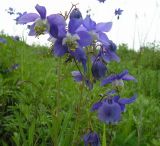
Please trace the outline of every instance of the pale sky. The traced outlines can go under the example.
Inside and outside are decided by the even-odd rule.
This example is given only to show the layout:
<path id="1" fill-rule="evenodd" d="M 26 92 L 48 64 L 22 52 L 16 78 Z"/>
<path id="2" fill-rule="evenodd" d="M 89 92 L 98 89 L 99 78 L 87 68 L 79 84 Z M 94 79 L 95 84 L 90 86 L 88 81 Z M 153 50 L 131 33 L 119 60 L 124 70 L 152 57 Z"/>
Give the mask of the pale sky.
<path id="1" fill-rule="evenodd" d="M 113 21 L 113 26 L 110 32 L 107 34 L 111 40 L 113 40 L 117 45 L 121 43 L 126 43 L 131 48 L 135 48 L 136 50 L 142 45 L 147 42 L 160 41 L 160 0 L 106 0 L 105 3 L 100 3 L 96 0 L 25 0 L 27 1 L 21 0 L 0 0 L 1 4 L 0 5 L 0 31 L 2 30 L 9 35 L 19 35 L 24 37 L 29 44 L 36 43 L 47 44 L 47 37 L 49 36 L 44 36 L 37 39 L 33 37 L 27 36 L 27 31 L 24 26 L 14 24 L 16 23 L 13 20 L 14 16 L 10 16 L 5 10 L 11 7 L 15 8 L 17 12 L 25 12 L 23 11 L 32 12 L 36 12 L 35 8 L 34 8 L 36 4 L 42 5 L 46 7 L 47 11 L 47 15 L 55 13 L 68 11 L 71 7 L 72 3 L 74 4 L 79 3 L 78 7 L 81 11 L 84 18 L 87 10 L 91 9 L 90 13 L 93 19 L 97 22 L 104 22 Z M 124 10 L 118 21 L 114 16 L 114 9 L 120 8 Z"/>

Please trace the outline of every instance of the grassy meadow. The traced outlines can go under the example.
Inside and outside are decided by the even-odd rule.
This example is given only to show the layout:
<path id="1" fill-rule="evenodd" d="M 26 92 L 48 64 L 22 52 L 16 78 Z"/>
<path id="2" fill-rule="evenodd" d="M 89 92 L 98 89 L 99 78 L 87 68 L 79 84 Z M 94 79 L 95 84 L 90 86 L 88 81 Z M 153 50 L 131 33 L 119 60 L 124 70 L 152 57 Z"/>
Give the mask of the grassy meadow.
<path id="1" fill-rule="evenodd" d="M 51 51 L 47 47 L 37 46 L 30 46 L 22 41 L 14 41 L 11 37 L 0 35 L 8 40 L 6 44 L 0 43 L 0 145 L 3 146 L 83 146 L 83 135 L 87 133 L 88 127 L 92 127 L 100 135 L 100 139 L 104 138 L 103 132 L 104 127 L 103 123 L 98 120 L 96 112 L 90 112 L 91 105 L 100 99 L 99 94 L 105 92 L 109 86 L 104 87 L 100 87 L 98 82 L 94 85 L 94 89 L 90 91 L 84 88 L 79 84 L 74 81 L 70 72 L 77 69 L 72 62 L 66 64 L 64 58 L 58 58 L 51 55 Z M 127 110 L 123 115 L 122 120 L 116 125 L 111 126 L 105 125 L 106 131 L 106 140 L 108 140 L 110 130 L 112 129 L 112 139 L 111 146 L 160 146 L 160 46 L 155 46 L 151 44 L 141 50 L 141 52 L 129 49 L 124 43 L 118 47 L 117 53 L 121 59 L 120 63 L 113 62 L 109 64 L 108 68 L 112 71 L 120 73 L 124 69 L 128 69 L 131 75 L 135 76 L 138 82 L 125 82 L 125 89 L 121 94 L 122 97 L 130 97 L 136 92 L 138 95 L 136 102 L 127 106 Z M 17 66 L 13 68 L 16 63 Z"/>

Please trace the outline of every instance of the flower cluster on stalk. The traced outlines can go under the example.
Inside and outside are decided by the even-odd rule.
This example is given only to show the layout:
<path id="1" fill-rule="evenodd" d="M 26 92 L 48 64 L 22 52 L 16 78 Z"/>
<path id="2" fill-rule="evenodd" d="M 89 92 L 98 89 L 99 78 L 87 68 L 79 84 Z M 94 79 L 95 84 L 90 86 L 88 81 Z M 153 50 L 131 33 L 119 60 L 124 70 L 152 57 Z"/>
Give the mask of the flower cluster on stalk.
<path id="1" fill-rule="evenodd" d="M 107 74 L 108 69 L 109 71 L 108 64 L 112 61 L 120 62 L 120 57 L 116 54 L 117 46 L 113 41 L 108 38 L 107 33 L 111 30 L 112 26 L 112 22 L 101 22 L 97 23 L 87 14 L 84 19 L 79 9 L 74 4 L 71 10 L 68 14 L 64 16 L 59 13 L 46 16 L 46 8 L 37 4 L 35 7 L 38 13 L 24 13 L 19 16 L 16 20 L 18 24 L 25 24 L 32 23 L 29 28 L 30 29 L 29 34 L 31 36 L 37 36 L 45 34 L 49 34 L 49 39 L 53 44 L 51 49 L 53 54 L 58 57 L 67 57 L 66 62 L 73 61 L 78 69 L 71 72 L 73 78 L 76 82 L 80 83 L 84 82 L 87 88 L 91 90 L 93 89 L 93 85 L 96 81 L 100 81 L 102 87 L 110 83 L 112 84 L 112 90 L 104 94 L 103 95 L 100 100 L 93 104 L 91 108 L 91 112 L 97 111 L 98 117 L 101 121 L 107 124 L 113 124 L 117 123 L 121 120 L 122 114 L 126 109 L 126 104 L 133 103 L 136 99 L 136 95 L 129 98 L 121 98 L 120 93 L 121 90 L 124 85 L 123 81 L 136 80 L 133 76 L 129 75 L 128 70 L 124 70 L 124 71 L 118 74 Z M 90 132 L 84 136 L 84 142 L 86 146 L 89 145 L 98 146 L 100 145 L 100 141 L 99 137 L 96 132 Z M 119 18 L 123 10 L 119 9 L 115 11 L 115 15 Z M 103 2 L 106 0 L 99 0 L 99 2 Z"/>

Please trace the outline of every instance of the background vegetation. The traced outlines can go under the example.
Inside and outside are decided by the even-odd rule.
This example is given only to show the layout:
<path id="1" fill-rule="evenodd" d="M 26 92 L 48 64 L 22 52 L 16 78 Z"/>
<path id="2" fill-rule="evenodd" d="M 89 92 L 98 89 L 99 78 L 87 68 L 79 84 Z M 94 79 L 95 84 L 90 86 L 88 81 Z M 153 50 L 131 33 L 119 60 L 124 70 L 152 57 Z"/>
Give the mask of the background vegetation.
<path id="1" fill-rule="evenodd" d="M 37 46 L 30 46 L 22 41 L 16 41 L 9 37 L 3 35 L 2 37 L 7 38 L 7 44 L 0 43 L 0 145 L 5 146 L 79 146 L 83 145 L 83 136 L 87 131 L 90 126 L 99 133 L 102 139 L 103 124 L 98 119 L 95 113 L 89 113 L 91 105 L 99 99 L 99 93 L 106 91 L 106 87 L 100 88 L 98 81 L 95 86 L 93 92 L 84 89 L 78 84 L 73 81 L 70 72 L 76 68 L 72 62 L 69 64 L 65 63 L 65 60 L 57 58 L 51 55 L 50 51 L 47 47 Z M 160 146 L 160 79 L 160 46 L 152 44 L 150 44 L 146 47 L 141 48 L 141 52 L 128 49 L 127 45 L 123 44 L 119 46 L 117 54 L 120 56 L 122 62 L 118 63 L 114 62 L 109 65 L 109 69 L 119 73 L 124 69 L 128 69 L 131 75 L 135 76 L 139 82 L 133 83 L 127 82 L 124 93 L 125 97 L 131 97 L 136 91 L 138 94 L 138 98 L 136 102 L 127 107 L 127 111 L 123 115 L 122 121 L 116 125 L 109 128 L 106 124 L 107 133 L 112 127 L 113 131 L 112 135 L 113 139 L 112 146 Z M 17 68 L 13 68 L 14 64 L 18 64 Z M 59 73 L 61 76 L 57 77 Z M 124 97 L 122 92 L 122 97 Z"/>

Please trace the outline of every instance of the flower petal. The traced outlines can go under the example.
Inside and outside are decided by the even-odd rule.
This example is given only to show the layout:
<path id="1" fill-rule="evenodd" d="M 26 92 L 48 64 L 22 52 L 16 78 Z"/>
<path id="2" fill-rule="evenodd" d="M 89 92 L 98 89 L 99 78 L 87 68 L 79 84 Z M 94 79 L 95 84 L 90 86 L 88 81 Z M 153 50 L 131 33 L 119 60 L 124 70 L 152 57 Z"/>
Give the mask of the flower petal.
<path id="1" fill-rule="evenodd" d="M 41 17 L 41 19 L 45 19 L 46 17 L 46 8 L 43 6 L 41 6 L 37 4 L 35 7 L 35 8 Z"/>
<path id="2" fill-rule="evenodd" d="M 67 47 L 62 45 L 62 40 L 60 39 L 61 40 L 56 40 L 53 48 L 53 52 L 56 56 L 60 56 L 58 57 L 65 55 L 63 54 L 67 53 Z"/>
<path id="3" fill-rule="evenodd" d="M 34 22 L 38 17 L 39 19 L 39 15 L 35 13 L 29 13 L 22 15 L 19 19 L 18 17 L 17 23 L 20 24 L 25 24 L 30 22 Z"/>
<path id="4" fill-rule="evenodd" d="M 119 74 L 117 75 L 117 79 L 121 79 L 130 72 L 127 71 L 129 70 L 125 70 L 123 71 Z"/>
<path id="5" fill-rule="evenodd" d="M 77 29 L 82 23 L 82 19 L 81 18 L 79 19 L 74 18 L 70 19 L 69 23 L 68 30 L 71 34 L 75 33 L 75 32 Z"/>
<path id="6" fill-rule="evenodd" d="M 66 26 L 66 24 L 65 20 L 63 16 L 59 14 L 51 14 L 53 15 L 49 15 L 47 18 L 47 19 L 49 23 L 49 24 L 53 24 L 59 26 L 57 25 Z"/>
<path id="7" fill-rule="evenodd" d="M 106 23 L 98 23 L 96 26 L 96 31 L 99 32 L 99 31 L 102 32 L 109 32 L 111 30 L 112 26 L 112 22 L 108 22 Z"/>
<path id="8" fill-rule="evenodd" d="M 104 103 L 101 101 L 99 101 L 97 102 L 92 105 L 91 112 L 98 110 L 102 105 Z"/>
<path id="9" fill-rule="evenodd" d="M 91 19 L 89 15 L 87 15 L 83 22 L 84 27 L 87 28 L 88 31 L 95 30 L 96 28 L 96 22 L 95 22 Z"/>
<path id="10" fill-rule="evenodd" d="M 108 46 L 109 44 L 109 40 L 106 34 L 105 33 L 99 32 L 98 35 L 98 40 L 104 45 Z"/>
<path id="11" fill-rule="evenodd" d="M 81 31 L 77 32 L 77 33 L 80 38 L 78 41 L 78 42 L 81 47 L 85 47 L 90 45 L 92 42 L 92 37 L 88 32 L 84 31 Z"/>
<path id="12" fill-rule="evenodd" d="M 120 60 L 120 59 L 116 54 L 115 52 L 108 50 L 107 50 L 106 54 L 102 54 L 102 59 L 103 57 L 104 61 L 108 63 L 109 62 L 113 60 L 117 61 L 118 63 Z"/>
<path id="13" fill-rule="evenodd" d="M 77 60 L 82 63 L 84 70 L 85 72 L 87 68 L 86 65 L 86 59 L 87 61 L 86 55 L 83 49 L 82 48 L 78 48 L 74 51 L 76 52 L 71 52 L 73 51 L 70 52 L 72 56 L 74 56 L 76 59 Z"/>
<path id="14" fill-rule="evenodd" d="M 109 83 L 110 83 L 116 79 L 116 75 L 111 75 L 101 81 L 101 86 L 103 86 Z"/>
<path id="15" fill-rule="evenodd" d="M 66 35 L 66 30 L 65 29 L 66 23 L 64 18 L 62 18 L 64 17 L 58 14 L 53 14 L 49 16 L 48 15 L 47 19 L 50 25 L 50 33 L 53 37 L 58 38 L 58 37 L 62 38 L 63 37 Z"/>
<path id="16" fill-rule="evenodd" d="M 35 24 L 34 22 L 31 26 L 30 24 L 30 30 L 28 35 L 31 36 L 35 36 L 36 34 L 35 29 L 34 31 Z"/>
<path id="17" fill-rule="evenodd" d="M 120 96 L 114 96 L 113 99 L 114 102 L 118 103 L 118 102 L 120 98 Z"/>
<path id="18" fill-rule="evenodd" d="M 120 104 L 129 104 L 135 102 L 135 101 L 137 97 L 136 93 L 135 95 L 130 98 L 120 98 L 119 101 Z"/>
<path id="19" fill-rule="evenodd" d="M 133 80 L 138 81 L 132 76 L 127 74 L 123 76 L 122 79 L 123 80 L 128 80 L 126 81 L 130 80 Z"/>

